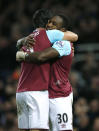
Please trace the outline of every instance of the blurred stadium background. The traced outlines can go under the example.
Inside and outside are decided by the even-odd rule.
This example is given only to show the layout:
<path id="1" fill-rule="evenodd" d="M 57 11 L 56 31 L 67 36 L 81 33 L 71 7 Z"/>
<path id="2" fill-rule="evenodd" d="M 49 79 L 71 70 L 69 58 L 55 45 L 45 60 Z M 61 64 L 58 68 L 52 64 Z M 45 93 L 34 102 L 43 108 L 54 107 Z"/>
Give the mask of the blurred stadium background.
<path id="1" fill-rule="evenodd" d="M 0 131 L 18 131 L 17 126 L 16 104 L 15 95 L 18 80 L 20 71 L 20 64 L 17 63 L 15 58 L 16 52 L 16 41 L 22 37 L 28 35 L 32 30 L 32 16 L 34 11 L 40 8 L 46 8 L 54 10 L 59 9 L 64 11 L 70 18 L 72 22 L 72 31 L 76 32 L 79 36 L 79 39 L 77 43 L 75 43 L 75 56 L 73 60 L 72 69 L 70 75 L 70 80 L 73 87 L 74 95 L 74 103 L 73 107 L 74 111 L 73 110 L 74 117 L 73 119 L 74 131 L 99 131 L 99 32 L 98 34 L 99 28 L 99 0 L 0 0 Z"/>

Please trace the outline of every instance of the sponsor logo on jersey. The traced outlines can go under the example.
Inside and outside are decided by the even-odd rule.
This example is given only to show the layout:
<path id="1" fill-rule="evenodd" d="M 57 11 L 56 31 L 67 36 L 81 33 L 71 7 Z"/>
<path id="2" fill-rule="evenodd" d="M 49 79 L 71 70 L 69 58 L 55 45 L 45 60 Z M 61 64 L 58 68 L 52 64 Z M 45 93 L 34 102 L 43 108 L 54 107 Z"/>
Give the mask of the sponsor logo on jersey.
<path id="1" fill-rule="evenodd" d="M 61 127 L 62 128 L 66 128 L 66 124 L 62 124 Z"/>
<path id="2" fill-rule="evenodd" d="M 57 80 L 54 84 L 56 85 L 60 85 L 61 84 L 60 80 Z"/>

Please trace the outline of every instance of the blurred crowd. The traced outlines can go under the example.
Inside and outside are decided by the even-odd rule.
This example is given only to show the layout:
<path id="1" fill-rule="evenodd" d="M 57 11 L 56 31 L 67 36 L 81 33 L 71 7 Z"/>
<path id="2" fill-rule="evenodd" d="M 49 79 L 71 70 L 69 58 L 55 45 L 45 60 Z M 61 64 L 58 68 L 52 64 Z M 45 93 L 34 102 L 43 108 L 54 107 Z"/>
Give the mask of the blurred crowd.
<path id="1" fill-rule="evenodd" d="M 70 17 L 72 27 L 72 31 L 73 31 L 79 35 L 78 44 L 91 43 L 99 43 L 98 31 L 99 29 L 99 10 L 98 6 L 99 4 L 99 0 L 8 0 L 10 1 L 4 0 L 0 0 L 0 131 L 18 131 L 17 126 L 17 121 L 16 104 L 15 95 L 17 84 L 19 78 L 20 72 L 20 64 L 16 62 L 15 58 L 17 49 L 16 48 L 16 41 L 24 36 L 25 36 L 32 32 L 33 28 L 32 27 L 32 16 L 35 11 L 40 8 L 47 8 L 57 12 L 57 8 L 58 9 Z M 89 52 L 85 54 L 85 60 L 77 62 L 76 63 L 75 56 L 73 60 L 72 69 L 70 75 L 70 80 L 73 87 L 74 97 L 73 111 L 74 117 L 73 119 L 74 131 L 99 131 L 99 61 L 96 61 L 94 54 Z"/>

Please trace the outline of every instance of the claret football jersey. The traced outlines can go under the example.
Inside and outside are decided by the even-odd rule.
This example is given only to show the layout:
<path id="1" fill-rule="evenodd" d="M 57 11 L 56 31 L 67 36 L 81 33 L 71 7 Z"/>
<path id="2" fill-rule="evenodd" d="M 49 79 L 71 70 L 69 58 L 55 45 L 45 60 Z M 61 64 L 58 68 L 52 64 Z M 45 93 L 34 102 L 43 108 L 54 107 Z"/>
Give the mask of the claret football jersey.
<path id="1" fill-rule="evenodd" d="M 49 79 L 50 69 L 50 64 L 48 63 L 46 63 L 39 65 L 33 63 L 29 63 L 23 62 L 21 66 L 21 74 L 19 80 L 17 91 L 17 92 L 30 91 L 34 91 L 47 90 L 48 88 Z M 36 41 L 35 46 L 34 45 L 32 50 L 32 48 L 29 50 L 28 48 L 27 51 L 39 51 L 40 51 L 51 46 L 51 44 L 48 38 L 45 30 L 36 30 L 33 33 Z"/>
<path id="2" fill-rule="evenodd" d="M 61 58 L 54 61 L 51 66 L 50 80 L 49 87 L 49 97 L 52 98 L 65 97 L 69 95 L 72 91 L 72 87 L 70 83 L 68 78 L 72 62 L 73 54 L 72 49 L 71 52 L 69 55 L 65 56 L 64 56 Z M 72 44 L 71 42 L 71 46 L 72 48 Z"/>

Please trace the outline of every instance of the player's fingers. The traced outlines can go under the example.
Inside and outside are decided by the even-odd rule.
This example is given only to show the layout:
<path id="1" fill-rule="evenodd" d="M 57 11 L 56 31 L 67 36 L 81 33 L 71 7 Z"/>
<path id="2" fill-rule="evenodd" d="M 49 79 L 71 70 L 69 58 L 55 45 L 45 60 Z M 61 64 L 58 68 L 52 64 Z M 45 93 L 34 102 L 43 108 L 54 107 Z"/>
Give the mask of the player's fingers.
<path id="1" fill-rule="evenodd" d="M 27 35 L 26 43 L 28 47 L 29 45 L 29 44 L 33 46 L 34 46 L 35 42 L 35 40 L 33 34 L 32 34 L 28 36 Z"/>
<path id="2" fill-rule="evenodd" d="M 28 37 L 29 39 L 33 39 L 35 42 L 34 34 L 30 34 Z"/>
<path id="3" fill-rule="evenodd" d="M 35 42 L 31 40 L 29 40 L 28 43 L 29 44 L 33 46 L 35 45 Z"/>
<path id="4" fill-rule="evenodd" d="M 28 36 L 34 38 L 34 34 L 31 34 Z"/>
<path id="5" fill-rule="evenodd" d="M 30 39 L 34 41 L 35 41 L 34 35 L 30 35 L 29 34 L 28 39 Z"/>
<path id="6" fill-rule="evenodd" d="M 74 50 L 74 47 L 71 48 Z"/>
<path id="7" fill-rule="evenodd" d="M 33 43 L 36 42 L 32 39 L 28 39 L 28 43 Z"/>
<path id="8" fill-rule="evenodd" d="M 35 39 L 31 37 L 28 37 L 28 40 L 35 42 Z"/>
<path id="9" fill-rule="evenodd" d="M 74 52 L 74 47 L 72 47 L 72 51 Z"/>
<path id="10" fill-rule="evenodd" d="M 35 45 L 35 41 L 33 40 L 28 40 L 27 42 L 27 46 L 28 45 L 34 46 Z"/>
<path id="11" fill-rule="evenodd" d="M 74 58 L 74 47 L 72 47 L 72 55 Z"/>

